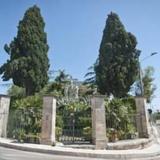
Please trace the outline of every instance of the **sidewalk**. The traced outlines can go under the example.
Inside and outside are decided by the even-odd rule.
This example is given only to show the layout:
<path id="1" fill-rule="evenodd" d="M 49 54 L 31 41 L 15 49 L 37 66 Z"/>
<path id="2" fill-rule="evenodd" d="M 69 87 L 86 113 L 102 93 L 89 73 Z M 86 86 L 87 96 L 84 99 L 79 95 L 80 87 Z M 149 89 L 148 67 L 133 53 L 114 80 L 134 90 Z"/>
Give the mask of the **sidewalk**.
<path id="1" fill-rule="evenodd" d="M 13 143 L 11 140 L 5 139 L 0 138 L 0 146 L 16 149 L 33 152 L 48 153 L 48 154 L 61 155 L 71 156 L 86 157 L 95 158 L 114 159 L 119 159 L 123 160 L 130 159 L 137 159 L 153 157 L 152 158 L 159 156 L 160 156 L 160 145 L 158 144 L 154 144 L 151 146 L 147 148 L 143 149 L 122 150 L 100 150 L 82 149 L 67 148 L 61 147 L 57 147 L 59 146 L 54 147 L 45 145 L 29 144 L 23 143 Z"/>
<path id="2" fill-rule="evenodd" d="M 143 138 L 145 139 L 136 139 L 126 140 L 122 140 L 115 142 L 108 142 L 106 146 L 106 150 L 122 150 L 137 149 L 143 149 L 152 145 L 153 143 L 153 137 L 148 139 Z M 93 149 L 91 150 L 95 149 L 95 146 L 90 144 L 72 144 L 68 145 L 64 145 L 63 147 L 69 148 L 80 149 Z"/>
<path id="3" fill-rule="evenodd" d="M 152 160 L 154 159 L 159 160 L 160 158 L 160 140 L 159 135 L 157 131 L 156 127 L 153 127 L 154 131 L 154 138 L 155 136 L 154 144 L 153 144 L 146 148 L 141 148 L 125 150 L 103 150 L 85 149 L 75 148 L 60 146 L 51 146 L 38 144 L 18 143 L 13 142 L 13 140 L 6 139 L 0 138 L 0 146 L 26 151 L 44 153 L 56 155 L 76 156 L 80 157 L 97 158 L 95 159 L 101 158 L 113 160 L 119 159 L 120 160 L 139 160 L 143 159 L 148 160 L 148 158 Z"/>

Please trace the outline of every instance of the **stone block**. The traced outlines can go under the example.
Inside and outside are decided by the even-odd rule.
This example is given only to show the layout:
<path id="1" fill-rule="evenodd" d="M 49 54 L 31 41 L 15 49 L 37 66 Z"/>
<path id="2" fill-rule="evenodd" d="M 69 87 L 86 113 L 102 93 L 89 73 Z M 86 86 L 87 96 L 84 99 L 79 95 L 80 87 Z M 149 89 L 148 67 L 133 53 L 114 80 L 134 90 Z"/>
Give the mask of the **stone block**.
<path id="1" fill-rule="evenodd" d="M 102 96 L 95 96 L 91 98 L 91 102 L 92 116 L 92 141 L 94 145 L 95 143 L 95 148 L 98 149 L 106 149 L 106 139 L 107 141 L 106 134 L 106 121 L 105 114 L 104 97 Z"/>
<path id="2" fill-rule="evenodd" d="M 137 116 L 136 122 L 137 124 L 137 129 L 139 136 L 139 138 L 149 138 L 149 125 L 148 114 L 146 106 L 146 101 L 144 97 L 135 97 L 136 106 Z"/>
<path id="3" fill-rule="evenodd" d="M 7 135 L 7 129 L 8 119 L 9 113 L 10 101 L 10 97 L 5 95 L 0 95 L 0 137 L 5 137 L 6 139 Z"/>
<path id="4" fill-rule="evenodd" d="M 50 96 L 44 96 L 43 99 L 43 106 L 42 121 L 42 125 L 41 140 L 41 144 L 51 145 L 55 145 L 56 140 L 55 138 L 55 134 L 56 126 L 55 128 L 56 122 L 56 99 L 54 97 Z"/>

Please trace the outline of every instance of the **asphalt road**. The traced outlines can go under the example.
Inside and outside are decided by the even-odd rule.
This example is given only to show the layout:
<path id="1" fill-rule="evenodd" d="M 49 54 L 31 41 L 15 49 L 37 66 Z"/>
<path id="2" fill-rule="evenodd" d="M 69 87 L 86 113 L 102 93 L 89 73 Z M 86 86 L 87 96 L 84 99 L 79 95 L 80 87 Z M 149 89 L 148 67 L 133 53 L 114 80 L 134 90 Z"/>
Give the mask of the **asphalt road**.
<path id="1" fill-rule="evenodd" d="M 0 147 L 0 160 L 97 160 L 94 158 L 86 158 L 74 157 L 64 156 L 60 156 L 48 154 L 44 154 L 29 152 L 22 151 L 11 149 Z M 102 159 L 97 159 L 100 160 Z"/>

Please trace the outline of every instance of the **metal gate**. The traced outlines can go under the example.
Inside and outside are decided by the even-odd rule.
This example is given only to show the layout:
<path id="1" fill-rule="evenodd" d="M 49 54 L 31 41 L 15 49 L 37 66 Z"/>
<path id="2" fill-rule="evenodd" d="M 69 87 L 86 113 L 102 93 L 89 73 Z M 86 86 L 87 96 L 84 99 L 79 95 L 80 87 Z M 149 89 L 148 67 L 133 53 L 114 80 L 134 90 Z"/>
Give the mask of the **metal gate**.
<path id="1" fill-rule="evenodd" d="M 57 127 L 56 130 L 56 132 L 60 131 L 59 136 L 58 134 L 57 139 L 58 141 L 63 143 L 64 144 L 83 144 L 90 143 L 91 141 L 91 110 L 92 109 L 88 108 L 85 110 L 78 110 L 74 111 L 64 110 L 58 110 L 57 117 L 57 121 L 61 121 L 61 127 Z"/>
<path id="2" fill-rule="evenodd" d="M 39 143 L 40 141 L 41 125 L 42 109 L 34 107 L 29 107 L 27 108 L 21 108 L 14 110 L 10 110 L 8 125 L 8 138 L 12 138 L 16 139 L 21 142 L 34 143 Z"/>
<path id="3" fill-rule="evenodd" d="M 109 141 L 115 141 L 111 138 L 115 138 L 112 136 L 116 136 L 116 138 L 120 139 L 118 140 L 131 139 L 138 138 L 137 125 L 137 119 L 138 117 L 139 119 L 140 115 L 134 113 L 132 114 L 123 114 L 123 117 L 117 117 L 112 114 L 106 114 L 106 123 L 107 135 L 109 139 Z"/>

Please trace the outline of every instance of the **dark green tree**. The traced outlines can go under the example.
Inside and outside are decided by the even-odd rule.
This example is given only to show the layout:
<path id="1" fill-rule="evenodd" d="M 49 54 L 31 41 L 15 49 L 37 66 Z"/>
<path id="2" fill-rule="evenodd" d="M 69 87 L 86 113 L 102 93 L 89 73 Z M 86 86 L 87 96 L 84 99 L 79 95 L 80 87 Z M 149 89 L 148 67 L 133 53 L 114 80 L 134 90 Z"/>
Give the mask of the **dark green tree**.
<path id="1" fill-rule="evenodd" d="M 41 15 L 40 10 L 37 6 L 33 6 L 26 11 L 22 20 L 19 22 L 17 35 L 9 45 L 6 44 L 4 47 L 5 51 L 9 54 L 10 58 L 7 62 L 0 67 L 0 74 L 4 74 L 3 75 L 2 77 L 4 81 L 8 81 L 9 79 L 13 79 L 13 83 L 18 86 L 26 89 L 26 95 L 31 95 L 40 90 L 48 81 L 48 76 L 47 72 L 49 68 L 49 62 L 47 54 L 49 48 L 47 42 L 47 36 L 45 32 L 44 31 L 45 24 Z"/>
<path id="2" fill-rule="evenodd" d="M 65 70 L 59 70 L 59 75 L 57 75 L 56 79 L 55 77 L 55 82 L 57 82 L 61 84 L 63 84 L 69 82 L 69 79 L 70 75 L 65 73 Z"/>
<path id="3" fill-rule="evenodd" d="M 100 45 L 98 61 L 95 67 L 96 78 L 96 82 L 100 93 L 109 95 L 111 94 L 116 97 L 125 97 L 130 89 L 130 86 L 135 82 L 137 73 L 138 73 L 138 58 L 140 54 L 140 51 L 136 49 L 137 42 L 135 36 L 130 33 L 126 31 L 117 14 L 111 12 L 108 16 L 103 34 L 102 40 Z"/>

